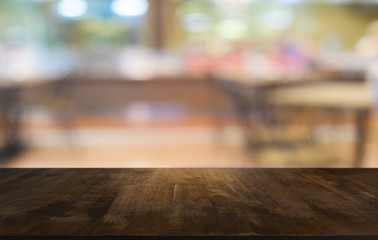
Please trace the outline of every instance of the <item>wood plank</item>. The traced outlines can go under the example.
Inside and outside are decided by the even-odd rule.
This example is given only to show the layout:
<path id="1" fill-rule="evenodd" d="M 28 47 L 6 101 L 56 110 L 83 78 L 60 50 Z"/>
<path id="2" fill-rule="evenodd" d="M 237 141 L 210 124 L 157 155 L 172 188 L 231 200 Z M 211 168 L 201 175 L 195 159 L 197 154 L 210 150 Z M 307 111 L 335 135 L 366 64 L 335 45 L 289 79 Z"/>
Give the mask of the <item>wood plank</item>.
<path id="1" fill-rule="evenodd" d="M 298 238 L 313 236 L 309 239 L 378 239 L 378 169 L 0 169 L 0 239 L 36 239 L 44 236 L 73 238 L 125 236 L 129 239 L 148 237 L 157 239 L 162 236 L 175 237 L 195 237 L 191 239 L 215 236 L 249 237 L 249 239 L 284 239 L 290 236 Z"/>

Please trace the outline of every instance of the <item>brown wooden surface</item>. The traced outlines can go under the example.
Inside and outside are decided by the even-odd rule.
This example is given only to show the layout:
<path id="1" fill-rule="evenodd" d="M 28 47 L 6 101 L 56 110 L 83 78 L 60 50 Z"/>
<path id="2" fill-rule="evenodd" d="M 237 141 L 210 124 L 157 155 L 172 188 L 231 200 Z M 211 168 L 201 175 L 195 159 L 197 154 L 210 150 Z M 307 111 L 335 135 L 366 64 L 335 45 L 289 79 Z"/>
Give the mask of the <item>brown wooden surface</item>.
<path id="1" fill-rule="evenodd" d="M 378 169 L 0 169 L 0 239 L 10 236 L 106 236 L 272 236 L 274 240 L 279 236 L 364 236 L 375 240 L 378 235 Z"/>

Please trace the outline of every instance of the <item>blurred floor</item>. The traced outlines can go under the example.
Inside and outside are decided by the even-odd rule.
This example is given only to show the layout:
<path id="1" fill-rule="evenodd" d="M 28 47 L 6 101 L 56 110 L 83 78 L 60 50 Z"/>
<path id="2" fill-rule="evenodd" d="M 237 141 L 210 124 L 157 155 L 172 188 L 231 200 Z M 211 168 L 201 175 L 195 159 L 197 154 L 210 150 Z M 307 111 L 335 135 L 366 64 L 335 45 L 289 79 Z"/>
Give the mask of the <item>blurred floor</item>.
<path id="1" fill-rule="evenodd" d="M 11 163 L 4 166 L 6 167 L 66 167 L 70 168 L 75 167 L 97 167 L 101 168 L 114 167 L 123 167 L 127 168 L 140 167 L 253 167 L 253 164 L 243 157 L 240 150 L 235 147 L 220 148 L 210 147 L 206 145 L 202 146 L 176 146 L 173 144 L 168 147 L 145 146 L 141 147 L 127 146 L 119 147 L 103 146 L 94 148 L 88 147 L 81 147 L 73 149 L 69 149 L 64 147 L 46 148 L 36 148 L 28 152 L 21 157 L 16 159 Z"/>
<path id="2" fill-rule="evenodd" d="M 326 146 L 310 149 L 302 148 L 298 151 L 284 151 L 270 148 L 265 151 L 253 152 L 246 151 L 241 128 L 233 121 L 229 121 L 220 132 L 209 116 L 193 117 L 186 120 L 178 121 L 169 124 L 147 123 L 140 125 L 127 124 L 123 126 L 115 120 L 114 121 L 95 119 L 80 120 L 74 130 L 64 131 L 53 124 L 25 129 L 24 138 L 30 144 L 23 153 L 8 161 L 0 163 L 0 167 L 99 167 L 103 168 L 110 167 L 243 167 L 352 167 L 353 144 Z M 376 155 L 378 143 L 372 137 L 367 146 L 367 155 L 365 160 L 364 167 L 377 167 Z M 327 158 L 330 148 L 337 158 Z"/>
<path id="3" fill-rule="evenodd" d="M 94 127 L 83 127 L 67 133 L 55 128 L 46 129 L 30 129 L 24 133 L 32 144 L 24 153 L 10 161 L 2 163 L 0 167 L 253 167 L 253 161 L 249 160 L 244 153 L 240 129 L 234 126 L 229 126 L 223 130 L 221 138 L 212 126 L 196 126 L 192 123 L 189 125 L 157 127 L 152 124 L 142 127 L 104 128 Z"/>

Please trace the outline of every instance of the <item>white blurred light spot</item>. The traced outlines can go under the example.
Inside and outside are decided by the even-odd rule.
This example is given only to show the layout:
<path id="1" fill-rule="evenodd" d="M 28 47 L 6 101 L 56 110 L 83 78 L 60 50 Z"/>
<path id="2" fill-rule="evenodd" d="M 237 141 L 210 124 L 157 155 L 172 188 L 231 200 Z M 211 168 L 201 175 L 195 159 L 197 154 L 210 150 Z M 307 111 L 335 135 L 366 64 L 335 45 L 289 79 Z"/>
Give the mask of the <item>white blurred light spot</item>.
<path id="1" fill-rule="evenodd" d="M 216 28 L 216 31 L 219 36 L 228 39 L 235 39 L 242 38 L 248 31 L 248 24 L 244 21 L 240 19 L 234 18 L 227 18 L 219 22 L 219 23 Z"/>
<path id="2" fill-rule="evenodd" d="M 146 80 L 150 79 L 154 76 L 155 72 L 155 66 L 152 60 L 144 59 L 140 58 L 140 59 L 137 58 L 133 60 L 128 60 L 121 63 L 121 71 L 122 75 L 133 80 Z"/>
<path id="3" fill-rule="evenodd" d="M 241 10 L 249 4 L 259 2 L 264 0 L 213 0 L 213 2 L 218 6 L 216 7 L 220 7 L 224 10 L 229 11 L 233 11 L 234 10 L 239 11 Z"/>
<path id="4" fill-rule="evenodd" d="M 87 11 L 88 5 L 86 1 L 84 0 L 62 0 L 58 2 L 57 6 L 57 10 L 60 15 L 64 17 L 71 18 L 77 18 L 83 16 Z"/>
<path id="5" fill-rule="evenodd" d="M 7 60 L 4 64 L 4 73 L 7 78 L 13 81 L 24 81 L 33 79 L 38 78 L 38 69 L 36 65 L 37 56 L 35 50 L 31 48 L 27 47 L 19 47 L 21 48 L 14 49 L 7 53 Z"/>
<path id="6" fill-rule="evenodd" d="M 140 16 L 144 14 L 148 11 L 149 5 L 147 0 L 114 0 L 111 5 L 111 8 L 114 13 L 121 16 Z"/>
<path id="7" fill-rule="evenodd" d="M 126 110 L 126 119 L 131 122 L 138 123 L 145 123 L 151 121 L 152 117 L 152 113 L 150 108 L 147 104 L 143 103 L 133 103 L 135 104 L 131 104 Z"/>
<path id="8" fill-rule="evenodd" d="M 288 5 L 297 5 L 305 3 L 308 0 L 277 0 L 278 3 Z"/>
<path id="9" fill-rule="evenodd" d="M 291 11 L 283 9 L 279 9 L 268 12 L 264 15 L 261 20 L 264 26 L 269 29 L 274 30 L 278 30 L 285 29 L 291 26 L 292 23 L 294 18 L 293 14 Z"/>
<path id="10" fill-rule="evenodd" d="M 204 32 L 210 29 L 212 22 L 209 16 L 203 13 L 191 13 L 186 15 L 181 18 L 181 24 L 184 29 L 189 32 Z"/>
<path id="11" fill-rule="evenodd" d="M 119 68 L 121 75 L 129 79 L 136 80 L 148 80 L 152 78 L 156 74 L 157 62 L 158 61 L 154 53 L 146 49 L 141 48 L 134 46 L 133 48 L 127 49 L 121 52 L 119 56 L 118 63 Z"/>
<path id="12" fill-rule="evenodd" d="M 350 0 L 326 0 L 326 2 L 336 4 L 347 4 L 353 2 Z"/>
<path id="13" fill-rule="evenodd" d="M 236 3 L 234 2 L 239 3 L 243 3 L 245 4 L 257 2 L 262 0 L 212 0 L 216 3 Z"/>

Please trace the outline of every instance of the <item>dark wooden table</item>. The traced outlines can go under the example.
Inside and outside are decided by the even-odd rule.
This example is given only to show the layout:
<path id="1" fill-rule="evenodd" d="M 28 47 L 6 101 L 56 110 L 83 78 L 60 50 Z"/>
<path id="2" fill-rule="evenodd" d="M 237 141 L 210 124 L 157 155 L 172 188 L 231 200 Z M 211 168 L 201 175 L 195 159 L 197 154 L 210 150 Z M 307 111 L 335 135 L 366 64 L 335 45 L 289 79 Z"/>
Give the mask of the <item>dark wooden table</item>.
<path id="1" fill-rule="evenodd" d="M 378 239 L 378 169 L 0 169 L 0 239 L 179 239 L 374 239 Z"/>

